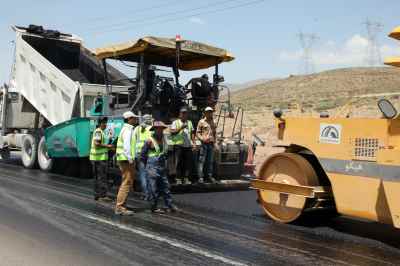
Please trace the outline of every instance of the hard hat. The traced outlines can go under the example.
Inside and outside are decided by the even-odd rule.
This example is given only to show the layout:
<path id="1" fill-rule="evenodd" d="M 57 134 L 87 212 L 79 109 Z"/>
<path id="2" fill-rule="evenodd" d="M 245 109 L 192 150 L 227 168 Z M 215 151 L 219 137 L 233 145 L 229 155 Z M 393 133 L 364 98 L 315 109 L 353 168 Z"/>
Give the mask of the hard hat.
<path id="1" fill-rule="evenodd" d="M 186 112 L 188 112 L 188 108 L 186 107 L 182 107 L 180 110 L 181 113 Z"/>
<path id="2" fill-rule="evenodd" d="M 154 130 L 156 128 L 161 128 L 159 127 L 163 128 L 167 128 L 169 126 L 165 125 L 162 121 L 155 121 L 154 120 L 153 125 L 150 130 Z"/>
<path id="3" fill-rule="evenodd" d="M 123 117 L 124 119 L 128 119 L 132 117 L 138 118 L 139 116 L 130 111 L 126 111 L 128 112 L 123 113 Z"/>
<path id="4" fill-rule="evenodd" d="M 214 111 L 212 107 L 206 107 L 204 111 L 206 112 L 210 111 L 213 112 Z"/>
<path id="5" fill-rule="evenodd" d="M 152 116 L 149 114 L 145 114 L 142 118 L 142 123 L 146 125 L 152 125 Z"/>

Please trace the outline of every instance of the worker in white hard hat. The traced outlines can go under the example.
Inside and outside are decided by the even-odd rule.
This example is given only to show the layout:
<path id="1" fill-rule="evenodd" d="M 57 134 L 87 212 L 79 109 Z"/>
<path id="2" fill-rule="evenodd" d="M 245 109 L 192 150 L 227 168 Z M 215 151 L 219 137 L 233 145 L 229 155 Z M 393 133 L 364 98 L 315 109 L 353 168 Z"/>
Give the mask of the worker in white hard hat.
<path id="1" fill-rule="evenodd" d="M 199 153 L 198 174 L 198 183 L 204 183 L 204 178 L 208 179 L 206 181 L 210 182 L 215 183 L 216 181 L 213 176 L 214 151 L 214 147 L 216 140 L 216 126 L 214 122 L 213 113 L 214 111 L 212 107 L 206 107 L 204 110 L 204 118 L 200 120 L 197 126 L 196 135 L 197 139 L 201 142 Z"/>
<path id="2" fill-rule="evenodd" d="M 115 214 L 122 215 L 132 215 L 133 211 L 128 210 L 126 207 L 127 198 L 135 179 L 135 162 L 136 150 L 135 152 L 136 141 L 133 132 L 135 126 L 137 126 L 139 116 L 130 111 L 123 113 L 124 124 L 119 135 L 117 143 L 117 147 L 116 152 L 117 162 L 122 173 L 122 177 L 121 184 L 119 188 L 115 210 Z"/>

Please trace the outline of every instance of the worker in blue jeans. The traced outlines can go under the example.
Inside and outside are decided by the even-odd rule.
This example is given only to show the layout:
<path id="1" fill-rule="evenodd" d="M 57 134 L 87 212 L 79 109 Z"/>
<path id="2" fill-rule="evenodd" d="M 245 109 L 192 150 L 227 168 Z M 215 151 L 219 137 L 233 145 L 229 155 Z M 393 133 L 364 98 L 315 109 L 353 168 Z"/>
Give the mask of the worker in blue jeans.
<path id="1" fill-rule="evenodd" d="M 199 121 L 197 126 L 196 135 L 197 139 L 201 142 L 199 153 L 198 166 L 198 183 L 204 183 L 205 181 L 204 179 L 205 177 L 207 182 L 215 183 L 217 182 L 213 176 L 214 152 L 214 147 L 216 140 L 216 126 L 214 122 L 213 113 L 213 107 L 207 107 L 204 111 L 204 118 Z"/>
<path id="2" fill-rule="evenodd" d="M 163 132 L 167 126 L 162 121 L 155 121 L 150 131 L 154 131 L 144 145 L 141 154 L 141 160 L 146 167 L 147 173 L 147 177 L 150 201 L 152 201 L 151 210 L 154 213 L 162 213 L 165 211 L 158 208 L 158 202 L 160 197 L 163 197 L 165 206 L 168 212 L 176 212 L 178 209 L 172 202 L 171 194 L 169 188 L 170 186 L 167 175 L 167 147 Z"/>
<path id="3" fill-rule="evenodd" d="M 147 201 L 149 198 L 149 192 L 147 178 L 147 172 L 144 164 L 140 159 L 141 152 L 143 147 L 145 143 L 149 138 L 151 136 L 150 129 L 152 125 L 152 116 L 147 114 L 142 117 L 140 125 L 135 128 L 133 132 L 136 142 L 137 165 L 138 175 L 139 180 L 141 188 L 143 195 L 142 199 Z"/>

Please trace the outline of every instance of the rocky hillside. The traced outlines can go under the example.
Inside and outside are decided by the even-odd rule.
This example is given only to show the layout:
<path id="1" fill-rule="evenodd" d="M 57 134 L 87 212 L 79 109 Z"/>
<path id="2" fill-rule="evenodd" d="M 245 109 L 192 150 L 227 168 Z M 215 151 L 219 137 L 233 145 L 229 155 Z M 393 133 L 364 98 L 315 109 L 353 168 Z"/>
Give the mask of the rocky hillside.
<path id="1" fill-rule="evenodd" d="M 343 105 L 356 96 L 381 93 L 387 93 L 400 92 L 400 69 L 388 67 L 382 67 L 378 68 L 353 68 L 332 70 L 310 75 L 300 76 L 291 76 L 287 78 L 270 81 L 242 90 L 233 93 L 232 98 L 232 103 L 243 106 L 246 110 L 253 111 L 264 111 L 279 107 L 283 109 L 292 109 L 300 107 L 304 110 L 320 111 L 334 109 Z M 376 97 L 368 97 L 361 100 L 357 105 L 362 106 L 373 104 L 376 102 Z M 394 95 L 389 98 L 396 98 Z"/>
<path id="2" fill-rule="evenodd" d="M 257 167 L 271 154 L 277 152 L 276 148 L 271 148 L 277 141 L 273 121 L 272 109 L 279 107 L 286 113 L 297 116 L 318 116 L 321 111 L 327 111 L 332 115 L 343 114 L 343 110 L 351 116 L 375 117 L 381 115 L 376 105 L 378 99 L 383 96 L 393 102 L 400 112 L 400 95 L 392 95 L 400 92 L 400 69 L 385 67 L 379 68 L 354 68 L 333 70 L 305 76 L 293 76 L 283 79 L 268 81 L 240 91 L 233 92 L 231 99 L 234 105 L 241 106 L 246 110 L 245 115 L 243 132 L 246 140 L 251 141 L 253 132 L 267 142 L 266 147 L 259 147 L 256 157 Z M 345 104 L 348 108 L 342 108 Z M 353 100 L 352 104 L 346 105 Z"/>

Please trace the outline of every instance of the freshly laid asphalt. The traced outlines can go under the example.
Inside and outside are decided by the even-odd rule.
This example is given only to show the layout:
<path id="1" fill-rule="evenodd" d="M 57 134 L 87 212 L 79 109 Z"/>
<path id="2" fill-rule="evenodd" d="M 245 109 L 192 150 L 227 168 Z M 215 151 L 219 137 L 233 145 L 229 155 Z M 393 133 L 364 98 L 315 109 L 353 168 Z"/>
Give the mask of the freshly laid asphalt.
<path id="1" fill-rule="evenodd" d="M 277 223 L 267 218 L 256 202 L 256 195 L 254 191 L 237 191 L 206 193 L 174 194 L 174 198 L 181 211 L 173 214 L 152 214 L 148 209 L 148 205 L 133 195 L 129 201 L 129 206 L 137 211 L 132 217 L 120 217 L 113 214 L 112 204 L 102 204 L 94 202 L 92 180 L 84 180 L 46 173 L 36 170 L 27 170 L 12 162 L 0 164 L 0 265 L 215 265 L 395 265 L 400 264 L 400 230 L 381 224 L 351 219 L 343 217 L 329 218 L 322 214 L 306 218 L 296 225 L 286 225 Z"/>

